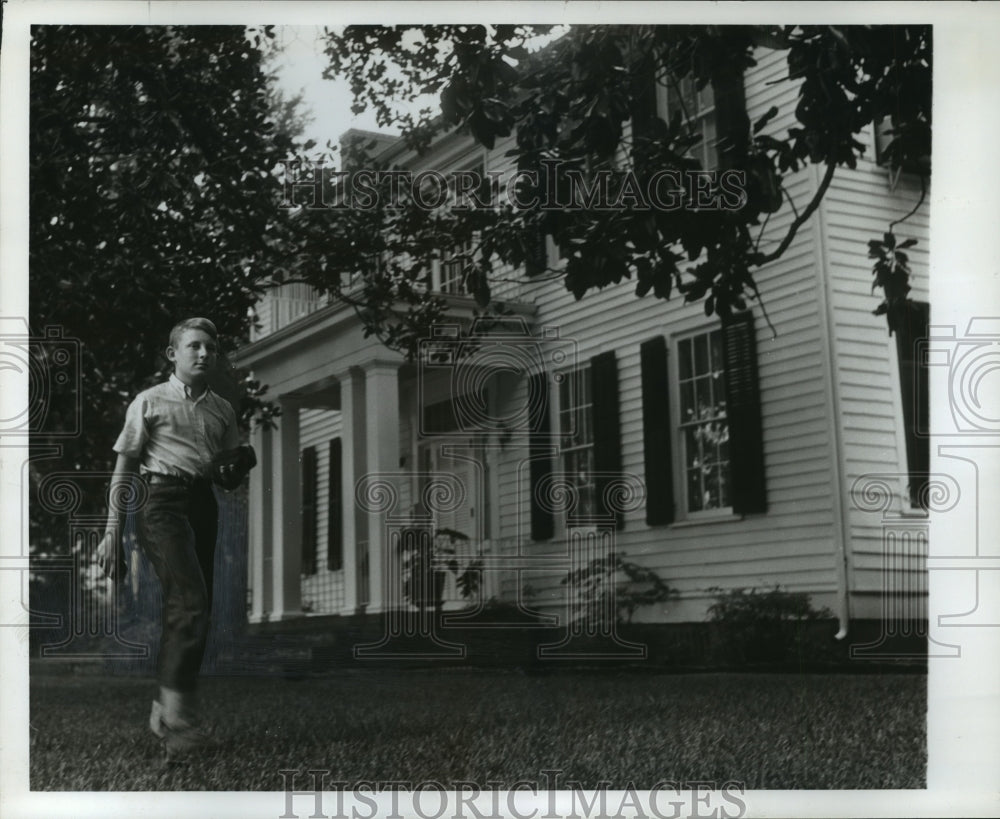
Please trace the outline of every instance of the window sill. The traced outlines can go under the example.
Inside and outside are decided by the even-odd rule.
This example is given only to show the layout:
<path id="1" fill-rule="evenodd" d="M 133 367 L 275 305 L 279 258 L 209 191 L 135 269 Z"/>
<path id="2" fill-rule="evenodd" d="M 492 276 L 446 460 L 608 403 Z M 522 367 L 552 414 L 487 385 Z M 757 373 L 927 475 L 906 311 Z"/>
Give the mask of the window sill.
<path id="1" fill-rule="evenodd" d="M 668 524 L 669 528 L 689 528 L 699 526 L 742 521 L 742 517 L 733 513 L 732 508 L 728 508 L 706 513 L 694 513 L 694 516 L 688 517 L 678 520 L 671 524 Z"/>

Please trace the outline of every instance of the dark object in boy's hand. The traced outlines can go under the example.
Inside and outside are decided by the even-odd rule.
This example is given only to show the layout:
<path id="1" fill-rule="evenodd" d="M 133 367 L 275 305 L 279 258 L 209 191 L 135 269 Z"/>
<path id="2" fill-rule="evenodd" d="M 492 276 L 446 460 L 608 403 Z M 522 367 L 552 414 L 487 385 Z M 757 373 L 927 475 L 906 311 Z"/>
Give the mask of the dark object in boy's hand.
<path id="1" fill-rule="evenodd" d="M 251 446 L 243 445 L 236 448 L 224 451 L 214 458 L 212 473 L 213 481 L 226 490 L 232 490 L 240 485 L 248 473 L 257 463 L 255 452 Z"/>

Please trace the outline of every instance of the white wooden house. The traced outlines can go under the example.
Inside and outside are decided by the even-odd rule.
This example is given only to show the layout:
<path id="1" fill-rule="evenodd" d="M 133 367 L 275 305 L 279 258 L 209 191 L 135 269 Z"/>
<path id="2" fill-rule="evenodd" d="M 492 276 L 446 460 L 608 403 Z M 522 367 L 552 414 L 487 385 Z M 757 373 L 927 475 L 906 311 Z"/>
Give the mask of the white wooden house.
<path id="1" fill-rule="evenodd" d="M 459 485 L 457 500 L 438 503 L 432 523 L 469 534 L 469 552 L 486 557 L 482 596 L 525 603 L 531 609 L 560 611 L 569 592 L 559 581 L 581 556 L 601 553 L 605 536 L 632 561 L 651 568 L 680 593 L 675 600 L 636 611 L 636 620 L 667 623 L 703 622 L 716 589 L 780 587 L 806 593 L 837 616 L 843 635 L 854 621 L 884 618 L 904 609 L 915 619 L 926 618 L 926 515 L 910 498 L 908 475 L 926 470 L 926 439 L 914 433 L 911 356 L 901 357 L 882 317 L 875 317 L 867 243 L 913 209 L 921 194 L 917 180 L 879 166 L 873 127 L 866 158 L 855 170 L 839 169 L 823 202 L 782 257 L 756 274 L 773 334 L 759 306 L 726 331 L 697 304 L 637 297 L 629 280 L 576 300 L 559 281 L 526 278 L 493 292 L 522 323 L 468 359 L 449 364 L 409 363 L 365 334 L 351 308 L 319 299 L 304 285 L 286 285 L 258 304 L 260 328 L 233 360 L 252 371 L 284 409 L 276 431 L 253 434 L 260 463 L 250 483 L 250 622 L 382 613 L 403 605 L 391 541 L 396 519 L 410 511 L 435 475 Z M 379 156 L 400 166 L 448 171 L 479 166 L 509 174 L 508 142 L 488 152 L 461 134 L 443 136 L 419 159 L 389 141 Z M 782 54 L 768 53 L 744 76 L 747 111 L 752 122 L 775 104 L 783 112 L 767 127 L 782 134 L 793 123 L 794 89 L 776 81 L 788 71 Z M 927 303 L 928 207 L 923 204 L 896 232 L 920 242 L 910 250 L 915 301 Z M 468 321 L 473 306 L 448 264 L 438 266 L 436 285 L 450 297 L 455 326 Z M 610 475 L 624 475 L 624 502 L 609 526 L 593 522 Z M 821 170 L 811 166 L 794 175 L 787 192 L 802 206 L 819 185 Z M 782 237 L 794 215 L 787 205 L 770 220 L 767 237 Z M 711 99 L 702 96 L 699 114 L 710 142 L 713 126 Z M 444 348 L 460 343 L 448 327 L 428 342 Z M 575 512 L 560 502 L 560 482 L 578 497 Z M 858 501 L 881 490 L 884 504 Z M 731 403 L 719 400 L 728 378 Z"/>

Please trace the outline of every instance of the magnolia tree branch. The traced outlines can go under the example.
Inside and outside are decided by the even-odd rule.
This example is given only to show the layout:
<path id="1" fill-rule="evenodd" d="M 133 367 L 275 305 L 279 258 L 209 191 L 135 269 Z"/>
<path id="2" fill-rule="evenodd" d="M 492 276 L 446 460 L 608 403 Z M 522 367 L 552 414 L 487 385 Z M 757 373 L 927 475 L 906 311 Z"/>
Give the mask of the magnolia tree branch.
<path id="1" fill-rule="evenodd" d="M 811 200 L 792 223 L 786 235 L 778 246 L 773 252 L 763 255 L 755 254 L 751 255 L 751 262 L 757 266 L 762 266 L 781 257 L 791 244 L 799 228 L 808 220 L 818 207 L 831 183 L 837 166 L 831 162 L 827 164 L 826 171 L 818 189 Z"/>

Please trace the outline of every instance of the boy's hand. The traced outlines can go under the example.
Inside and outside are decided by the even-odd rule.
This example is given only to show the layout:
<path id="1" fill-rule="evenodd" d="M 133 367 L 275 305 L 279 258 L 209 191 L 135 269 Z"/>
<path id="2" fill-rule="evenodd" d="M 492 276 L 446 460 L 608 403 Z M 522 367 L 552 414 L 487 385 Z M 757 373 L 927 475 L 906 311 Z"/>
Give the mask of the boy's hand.
<path id="1" fill-rule="evenodd" d="M 216 456 L 213 465 L 213 478 L 216 483 L 226 490 L 232 490 L 240 485 L 249 471 L 257 463 L 255 453 L 252 447 L 247 444 L 233 449 L 225 451 Z"/>
<path id="2" fill-rule="evenodd" d="M 114 530 L 108 530 L 98 545 L 96 557 L 97 562 L 106 577 L 116 582 L 123 580 L 128 571 L 128 566 L 120 540 Z"/>

